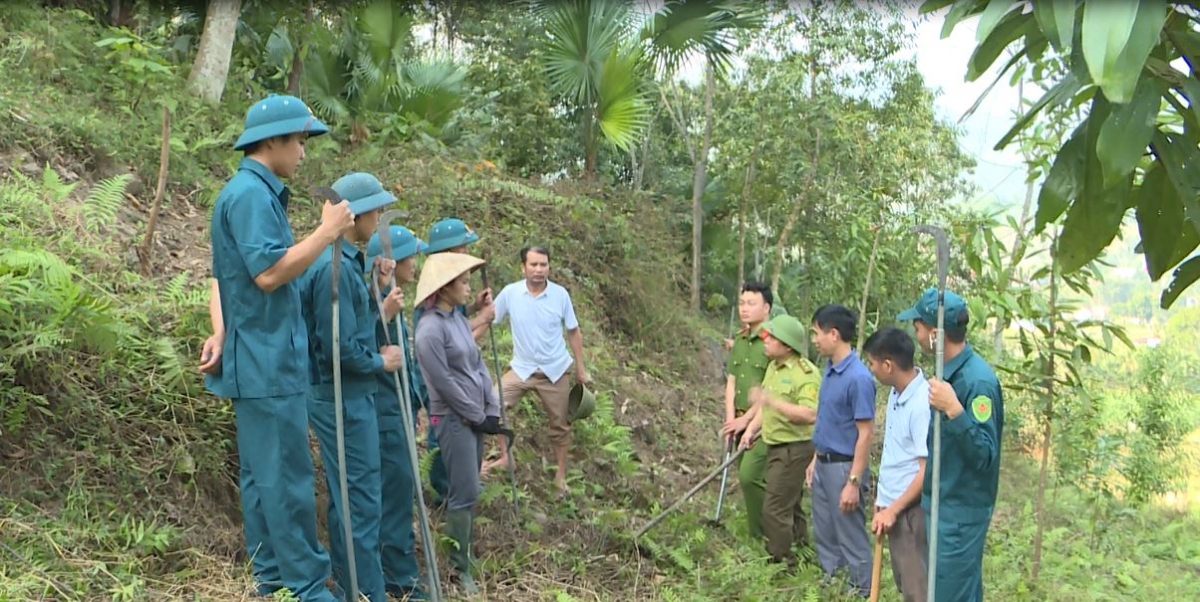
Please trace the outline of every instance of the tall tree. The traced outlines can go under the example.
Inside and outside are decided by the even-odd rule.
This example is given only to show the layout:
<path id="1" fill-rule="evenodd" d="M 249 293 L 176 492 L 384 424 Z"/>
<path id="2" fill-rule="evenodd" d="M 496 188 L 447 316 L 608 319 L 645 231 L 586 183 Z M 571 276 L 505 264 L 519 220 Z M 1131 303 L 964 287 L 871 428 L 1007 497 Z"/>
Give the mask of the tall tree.
<path id="1" fill-rule="evenodd" d="M 736 34 L 760 28 L 765 20 L 762 11 L 753 4 L 734 0 L 673 0 L 666 3 L 653 17 L 643 32 L 643 37 L 650 39 L 652 52 L 663 78 L 672 78 L 683 60 L 694 54 L 701 54 L 705 60 L 704 107 L 703 134 L 698 148 L 691 142 L 682 118 L 677 117 L 679 135 L 683 136 L 693 163 L 692 217 L 692 270 L 690 304 L 693 311 L 700 311 L 703 231 L 704 219 L 703 200 L 708 181 L 707 168 L 712 141 L 714 119 L 713 96 L 717 83 L 726 79 L 736 47 Z M 660 94 L 666 104 L 666 95 Z"/>
<path id="2" fill-rule="evenodd" d="M 242 4 L 242 0 L 210 0 L 198 49 L 188 80 L 189 89 L 204 100 L 214 103 L 219 102 L 223 94 L 227 77 Z"/>

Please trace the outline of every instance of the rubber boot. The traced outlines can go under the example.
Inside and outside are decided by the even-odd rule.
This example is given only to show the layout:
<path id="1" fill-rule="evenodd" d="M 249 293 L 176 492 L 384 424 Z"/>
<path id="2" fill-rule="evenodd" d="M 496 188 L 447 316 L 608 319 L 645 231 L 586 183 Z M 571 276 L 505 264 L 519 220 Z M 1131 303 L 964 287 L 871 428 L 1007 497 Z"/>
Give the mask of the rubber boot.
<path id="1" fill-rule="evenodd" d="M 446 525 L 447 531 L 451 538 L 457 545 L 451 550 L 449 555 L 452 565 L 456 570 L 459 584 L 466 594 L 471 595 L 477 594 L 479 590 L 471 574 L 471 570 L 474 560 L 472 553 L 472 531 L 473 515 L 470 509 L 448 512 L 446 516 Z"/>

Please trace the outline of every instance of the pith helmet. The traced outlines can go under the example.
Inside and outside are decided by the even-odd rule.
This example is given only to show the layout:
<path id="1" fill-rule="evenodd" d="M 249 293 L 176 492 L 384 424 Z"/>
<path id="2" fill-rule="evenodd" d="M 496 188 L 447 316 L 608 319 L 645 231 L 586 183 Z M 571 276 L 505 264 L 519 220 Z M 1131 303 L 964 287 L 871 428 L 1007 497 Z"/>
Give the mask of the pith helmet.
<path id="1" fill-rule="evenodd" d="M 328 127 L 315 117 L 309 107 L 297 97 L 288 95 L 271 95 L 251 106 L 246 113 L 243 132 L 234 145 L 234 150 L 241 150 L 253 144 L 273 137 L 306 132 L 310 137 L 328 133 Z"/>

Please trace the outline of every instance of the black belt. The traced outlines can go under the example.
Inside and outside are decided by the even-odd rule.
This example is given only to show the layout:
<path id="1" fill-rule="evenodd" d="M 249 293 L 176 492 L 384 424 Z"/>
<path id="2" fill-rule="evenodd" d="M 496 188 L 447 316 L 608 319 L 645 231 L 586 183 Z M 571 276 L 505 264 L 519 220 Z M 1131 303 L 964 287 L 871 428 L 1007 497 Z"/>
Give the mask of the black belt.
<path id="1" fill-rule="evenodd" d="M 854 458 L 853 457 L 836 453 L 822 453 L 818 452 L 816 455 L 817 461 L 824 463 L 837 463 L 852 462 Z"/>

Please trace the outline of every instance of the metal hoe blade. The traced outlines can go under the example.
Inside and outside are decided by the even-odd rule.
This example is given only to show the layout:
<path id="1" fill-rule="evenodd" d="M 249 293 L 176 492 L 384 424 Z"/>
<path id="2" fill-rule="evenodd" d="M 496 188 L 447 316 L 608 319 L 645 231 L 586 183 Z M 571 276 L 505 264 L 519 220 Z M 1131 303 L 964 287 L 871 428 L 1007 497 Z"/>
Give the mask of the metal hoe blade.
<path id="1" fill-rule="evenodd" d="M 935 594 L 937 566 L 938 530 L 940 499 L 941 429 L 943 417 L 940 413 L 933 421 L 933 428 L 931 512 L 928 528 L 929 536 L 927 586 L 929 598 L 936 599 Z M 945 309 L 944 299 L 949 263 L 949 246 L 946 234 L 941 228 L 929 225 L 918 225 L 913 228 L 913 232 L 933 237 L 937 246 L 938 278 L 936 353 L 935 375 L 937 380 L 944 380 L 944 329 Z"/>

